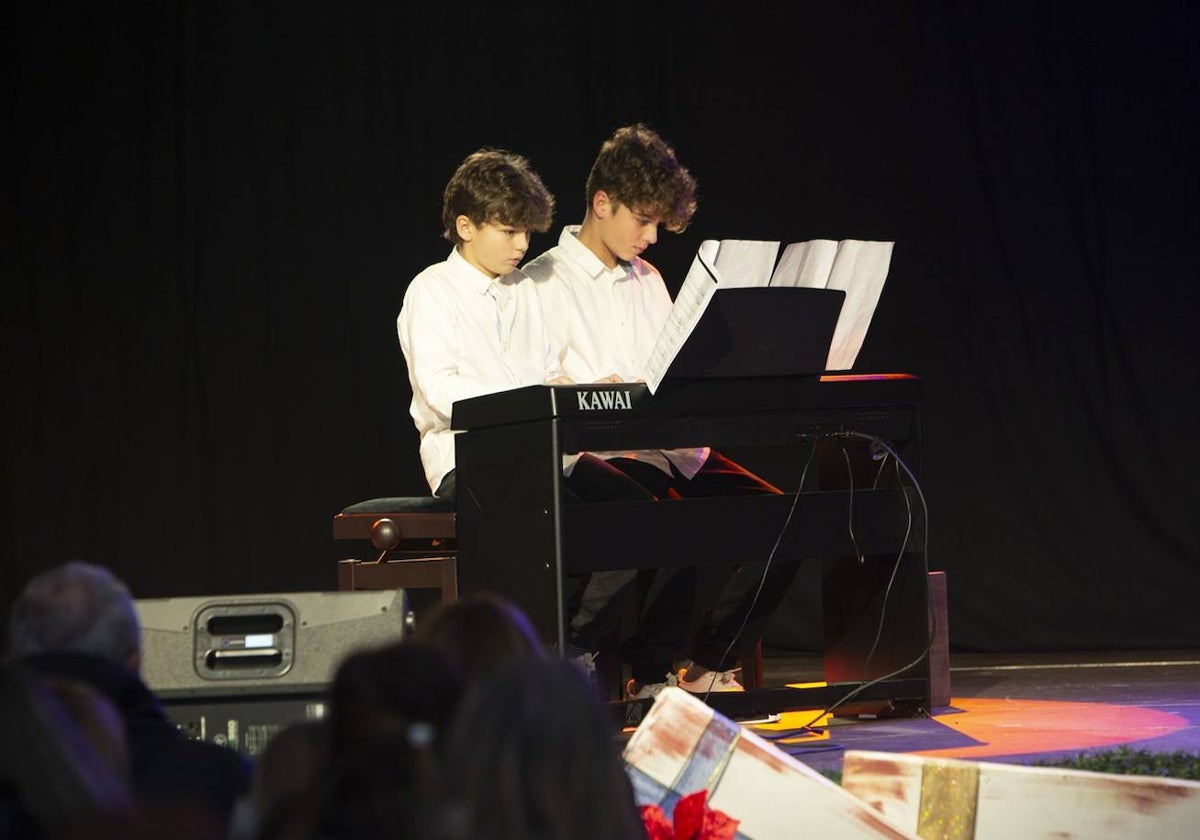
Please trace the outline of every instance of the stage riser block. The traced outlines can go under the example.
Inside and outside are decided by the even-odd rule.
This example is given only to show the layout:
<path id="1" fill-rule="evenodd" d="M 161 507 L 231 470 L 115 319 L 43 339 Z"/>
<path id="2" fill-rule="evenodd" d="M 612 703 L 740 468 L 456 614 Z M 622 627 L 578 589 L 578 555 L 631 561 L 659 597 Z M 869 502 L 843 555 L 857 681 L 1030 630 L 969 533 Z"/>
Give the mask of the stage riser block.
<path id="1" fill-rule="evenodd" d="M 843 787 L 892 822 L 925 837 L 950 837 L 972 840 L 1083 838 L 1090 840 L 1127 840 L 1131 838 L 1195 838 L 1200 821 L 1200 782 L 1140 776 L 1125 776 L 1058 768 L 1036 767 L 863 751 L 849 751 L 843 763 Z"/>

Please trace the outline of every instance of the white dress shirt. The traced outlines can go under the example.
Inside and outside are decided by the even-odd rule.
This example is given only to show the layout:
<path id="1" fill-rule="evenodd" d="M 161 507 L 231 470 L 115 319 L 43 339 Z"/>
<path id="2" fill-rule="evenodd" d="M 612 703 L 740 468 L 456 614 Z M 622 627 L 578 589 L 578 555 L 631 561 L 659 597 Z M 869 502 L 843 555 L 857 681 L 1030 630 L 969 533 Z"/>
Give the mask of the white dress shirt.
<path id="1" fill-rule="evenodd" d="M 522 270 L 534 281 L 553 344 L 560 348 L 563 373 L 576 383 L 591 383 L 613 374 L 628 382 L 644 379 L 646 363 L 673 304 L 662 277 L 653 266 L 639 257 L 610 269 L 593 252 L 578 240 L 579 225 L 564 227 L 557 245 L 526 265 Z M 629 457 L 652 463 L 669 474 L 671 462 L 688 478 L 693 477 L 708 457 L 708 448 L 592 453 L 604 458 Z"/>
<path id="2" fill-rule="evenodd" d="M 455 248 L 446 261 L 430 266 L 411 280 L 397 322 L 399 341 L 405 357 L 413 395 L 410 412 L 420 436 L 420 454 L 427 481 L 434 492 L 454 465 L 454 434 L 450 430 L 451 409 L 454 401 L 547 381 L 561 375 L 557 351 L 551 344 L 532 282 L 518 270 L 493 280 L 467 262 Z"/>

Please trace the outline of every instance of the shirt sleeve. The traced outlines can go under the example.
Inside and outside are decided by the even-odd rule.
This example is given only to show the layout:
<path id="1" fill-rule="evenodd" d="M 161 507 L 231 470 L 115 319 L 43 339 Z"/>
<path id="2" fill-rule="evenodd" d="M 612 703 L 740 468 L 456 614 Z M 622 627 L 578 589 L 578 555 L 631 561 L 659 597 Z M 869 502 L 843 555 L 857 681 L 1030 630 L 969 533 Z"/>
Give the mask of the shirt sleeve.
<path id="1" fill-rule="evenodd" d="M 544 331 L 546 337 L 544 354 L 545 360 L 545 371 L 544 381 L 549 382 L 565 375 L 562 363 L 562 352 L 554 342 L 548 325 Z"/>
<path id="2" fill-rule="evenodd" d="M 569 343 L 571 328 L 571 307 L 566 300 L 562 281 L 555 278 L 553 274 L 530 274 L 533 281 L 547 336 L 548 343 L 555 356 L 555 364 L 560 376 Z"/>
<path id="3" fill-rule="evenodd" d="M 397 322 L 398 337 L 407 365 L 414 398 L 426 404 L 446 425 L 450 421 L 453 402 L 493 392 L 497 388 L 459 372 L 461 316 L 452 302 L 438 295 L 429 286 L 418 279 L 411 284 L 406 294 Z"/>

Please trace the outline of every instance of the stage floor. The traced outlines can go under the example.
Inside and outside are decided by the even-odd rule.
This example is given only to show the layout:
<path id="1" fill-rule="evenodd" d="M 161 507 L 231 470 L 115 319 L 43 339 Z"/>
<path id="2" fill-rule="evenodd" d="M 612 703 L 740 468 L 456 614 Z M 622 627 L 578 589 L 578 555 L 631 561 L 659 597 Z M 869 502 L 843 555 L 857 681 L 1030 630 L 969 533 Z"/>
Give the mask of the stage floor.
<path id="1" fill-rule="evenodd" d="M 982 654 L 951 653 L 951 705 L 934 709 L 931 718 L 875 719 L 866 720 L 836 717 L 815 727 L 815 734 L 787 737 L 815 717 L 811 712 L 788 713 L 779 724 L 751 727 L 820 772 L 840 769 L 844 751 L 854 749 L 912 753 L 1027 764 L 1123 745 L 1153 752 L 1200 751 L 1200 650 Z M 767 650 L 764 654 L 764 683 L 768 687 L 822 680 L 820 655 Z"/>

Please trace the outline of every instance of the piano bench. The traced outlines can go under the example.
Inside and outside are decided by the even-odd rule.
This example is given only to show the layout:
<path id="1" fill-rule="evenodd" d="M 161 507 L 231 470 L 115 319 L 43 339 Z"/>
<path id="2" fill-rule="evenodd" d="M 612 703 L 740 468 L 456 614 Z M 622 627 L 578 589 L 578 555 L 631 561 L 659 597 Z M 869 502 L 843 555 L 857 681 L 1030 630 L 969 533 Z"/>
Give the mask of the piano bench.
<path id="1" fill-rule="evenodd" d="M 333 539 L 370 541 L 375 550 L 370 558 L 354 558 L 341 560 L 338 565 L 338 590 L 400 589 L 438 589 L 442 603 L 457 601 L 457 568 L 456 517 L 453 504 L 437 497 L 387 497 L 367 500 L 348 506 L 333 518 Z"/>

